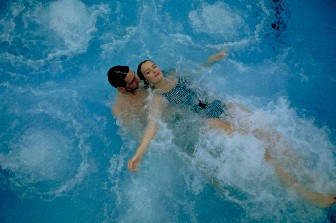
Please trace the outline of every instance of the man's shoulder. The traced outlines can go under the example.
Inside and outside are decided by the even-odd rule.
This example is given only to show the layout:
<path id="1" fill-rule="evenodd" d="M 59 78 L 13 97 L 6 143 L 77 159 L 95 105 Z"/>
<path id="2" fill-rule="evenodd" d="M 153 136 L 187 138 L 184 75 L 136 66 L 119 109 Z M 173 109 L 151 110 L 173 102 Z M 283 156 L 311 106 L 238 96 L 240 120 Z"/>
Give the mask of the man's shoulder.
<path id="1" fill-rule="evenodd" d="M 118 92 L 117 91 L 116 100 L 131 100 L 144 97 L 148 96 L 148 94 L 147 90 L 143 89 L 138 89 L 136 94 L 130 95 L 131 94 L 126 94 Z"/>
<path id="2" fill-rule="evenodd" d="M 136 95 L 131 95 L 125 94 L 118 92 L 115 97 L 115 100 L 112 106 L 112 109 L 113 113 L 120 113 L 124 112 L 124 110 L 135 104 L 139 104 L 140 103 L 135 103 L 135 101 L 142 103 L 148 95 L 147 91 L 140 89 L 142 90 L 138 91 Z"/>

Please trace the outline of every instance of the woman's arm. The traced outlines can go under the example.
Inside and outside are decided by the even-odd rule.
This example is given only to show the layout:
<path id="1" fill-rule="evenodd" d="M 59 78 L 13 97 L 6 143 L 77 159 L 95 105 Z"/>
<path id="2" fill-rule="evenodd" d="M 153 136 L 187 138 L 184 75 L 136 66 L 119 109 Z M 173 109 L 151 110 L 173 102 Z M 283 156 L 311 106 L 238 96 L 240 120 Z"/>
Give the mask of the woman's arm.
<path id="1" fill-rule="evenodd" d="M 138 167 L 141 162 L 143 156 L 147 150 L 150 143 L 152 139 L 153 139 L 157 132 L 157 125 L 155 121 L 154 120 L 150 120 L 145 130 L 139 146 L 134 156 L 129 160 L 128 164 L 128 168 L 129 170 L 134 172 L 138 172 Z"/>
<path id="2" fill-rule="evenodd" d="M 138 167 L 140 164 L 143 156 L 147 150 L 149 145 L 151 141 L 155 136 L 157 132 L 158 128 L 157 126 L 157 122 L 161 116 L 161 108 L 163 104 L 162 96 L 156 95 L 154 95 L 153 99 L 150 105 L 150 110 L 148 114 L 149 117 L 147 126 L 146 127 L 139 146 L 134 156 L 129 160 L 128 164 L 128 168 L 129 170 L 134 172 L 138 172 Z"/>
<path id="3" fill-rule="evenodd" d="M 225 51 L 223 51 L 223 52 L 210 56 L 207 61 L 202 64 L 202 66 L 207 67 L 211 66 L 213 63 L 222 59 L 226 56 L 227 56 L 227 52 Z"/>

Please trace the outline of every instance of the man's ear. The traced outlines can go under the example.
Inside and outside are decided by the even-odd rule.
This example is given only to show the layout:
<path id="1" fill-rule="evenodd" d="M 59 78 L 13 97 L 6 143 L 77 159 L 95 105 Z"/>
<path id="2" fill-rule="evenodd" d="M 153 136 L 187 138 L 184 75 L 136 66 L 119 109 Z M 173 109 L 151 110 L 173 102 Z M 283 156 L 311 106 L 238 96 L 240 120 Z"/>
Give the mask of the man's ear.
<path id="1" fill-rule="evenodd" d="M 126 89 L 123 87 L 119 87 L 117 88 L 119 92 L 124 93 L 126 93 Z"/>

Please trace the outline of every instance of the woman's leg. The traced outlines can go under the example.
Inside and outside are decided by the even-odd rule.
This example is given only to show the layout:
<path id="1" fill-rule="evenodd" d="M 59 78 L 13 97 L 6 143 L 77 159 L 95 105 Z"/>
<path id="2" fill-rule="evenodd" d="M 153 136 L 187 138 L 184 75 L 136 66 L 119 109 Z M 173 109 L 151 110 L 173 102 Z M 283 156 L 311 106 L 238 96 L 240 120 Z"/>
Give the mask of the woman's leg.
<path id="1" fill-rule="evenodd" d="M 280 142 L 282 138 L 278 132 L 274 131 L 269 131 L 257 129 L 252 132 L 255 137 L 261 140 L 264 140 L 267 146 L 266 151 L 264 155 L 264 159 L 268 162 L 274 166 L 276 174 L 282 182 L 288 186 L 292 187 L 299 195 L 317 205 L 321 207 L 328 207 L 336 202 L 336 197 L 328 194 L 324 194 L 311 191 L 306 188 L 302 185 L 297 182 L 294 178 L 289 175 L 279 163 L 272 158 L 269 152 L 270 147 L 274 147 Z M 212 128 L 217 129 L 223 129 L 227 134 L 231 134 L 235 129 L 228 123 L 223 120 L 219 119 L 209 118 L 211 119 L 207 119 L 210 123 Z"/>
<path id="2" fill-rule="evenodd" d="M 233 131 L 233 127 L 228 123 L 223 120 L 220 119 L 210 118 L 208 119 L 207 119 L 211 125 L 212 128 L 217 129 L 223 129 L 227 134 L 231 134 Z"/>
<path id="3" fill-rule="evenodd" d="M 274 166 L 276 174 L 282 182 L 288 186 L 293 188 L 299 195 L 317 205 L 321 207 L 328 207 L 335 203 L 336 201 L 336 197 L 328 194 L 324 194 L 311 191 L 306 188 L 302 185 L 300 184 L 285 171 L 282 166 L 277 163 L 279 162 L 274 161 L 268 151 L 266 150 L 264 157 L 265 160 Z"/>

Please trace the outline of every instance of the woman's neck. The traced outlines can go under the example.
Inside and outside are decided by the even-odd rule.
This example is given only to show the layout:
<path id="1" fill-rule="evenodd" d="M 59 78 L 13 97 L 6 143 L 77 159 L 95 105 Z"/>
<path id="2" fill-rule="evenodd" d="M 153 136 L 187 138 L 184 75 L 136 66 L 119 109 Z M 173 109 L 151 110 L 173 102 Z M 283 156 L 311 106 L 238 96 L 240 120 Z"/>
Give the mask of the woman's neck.
<path id="1" fill-rule="evenodd" d="M 171 90 L 176 84 L 174 80 L 174 79 L 163 78 L 162 80 L 152 85 L 156 88 L 155 89 L 161 90 L 163 94 L 164 93 L 165 93 Z"/>

